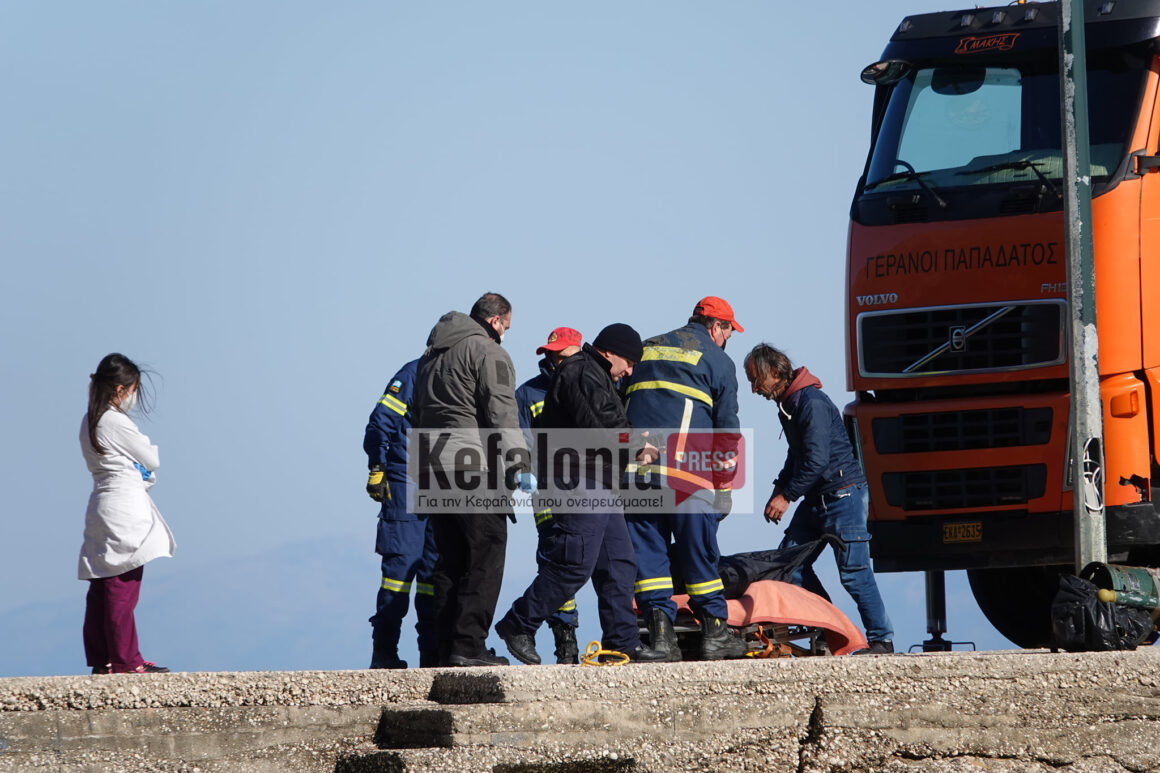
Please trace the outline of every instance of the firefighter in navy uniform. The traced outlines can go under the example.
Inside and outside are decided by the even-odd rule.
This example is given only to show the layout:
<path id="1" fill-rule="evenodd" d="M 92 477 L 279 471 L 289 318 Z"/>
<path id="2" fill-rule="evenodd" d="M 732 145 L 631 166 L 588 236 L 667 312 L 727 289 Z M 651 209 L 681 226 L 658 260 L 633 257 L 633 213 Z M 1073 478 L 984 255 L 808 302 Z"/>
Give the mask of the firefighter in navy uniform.
<path id="1" fill-rule="evenodd" d="M 545 344 L 536 349 L 536 353 L 545 355 L 539 362 L 540 373 L 520 386 L 516 391 L 519 420 L 530 450 L 534 447 L 533 431 L 541 428 L 540 418 L 544 407 L 544 401 L 557 367 L 563 360 L 580 351 L 583 337 L 579 331 L 566 327 L 558 327 L 551 332 Z M 575 664 L 579 662 L 579 655 L 576 631 L 578 624 L 578 615 L 575 598 L 567 601 L 546 620 L 554 638 L 557 664 Z M 537 556 L 543 555 L 546 548 L 545 542 L 550 532 L 549 526 L 553 516 L 550 507 L 536 507 L 534 514 L 538 537 Z M 542 479 L 547 471 L 536 471 Z"/>
<path id="2" fill-rule="evenodd" d="M 368 494 L 381 505 L 375 551 L 382 556 L 382 581 L 377 597 L 377 612 L 371 617 L 373 646 L 371 668 L 407 668 L 407 663 L 398 657 L 398 648 L 402 622 L 408 611 L 411 589 L 414 584 L 420 668 L 437 666 L 437 646 L 433 639 L 432 609 L 434 593 L 430 578 L 437 556 L 430 522 L 407 511 L 407 433 L 411 425 L 410 404 L 418 360 L 412 360 L 393 376 L 370 416 L 364 435 L 364 445 L 370 471 L 367 486 Z"/>
<path id="3" fill-rule="evenodd" d="M 748 647 L 731 632 L 726 623 L 728 612 L 719 571 L 718 524 L 731 510 L 730 483 L 734 470 L 726 466 L 714 472 L 706 487 L 678 504 L 675 512 L 660 514 L 632 514 L 627 518 L 638 567 L 635 595 L 637 606 L 648 625 L 651 648 L 664 653 L 670 661 L 682 660 L 673 624 L 676 617 L 669 549 L 673 544 L 692 608 L 702 627 L 702 659 L 713 660 L 743 657 Z M 736 366 L 723 350 L 733 331 L 742 332 L 727 301 L 712 296 L 700 300 L 686 326 L 645 341 L 644 353 L 626 388 L 628 417 L 634 427 L 670 433 L 668 462 L 695 430 L 738 432 Z M 666 467 L 660 467 L 660 473 L 672 475 Z"/>

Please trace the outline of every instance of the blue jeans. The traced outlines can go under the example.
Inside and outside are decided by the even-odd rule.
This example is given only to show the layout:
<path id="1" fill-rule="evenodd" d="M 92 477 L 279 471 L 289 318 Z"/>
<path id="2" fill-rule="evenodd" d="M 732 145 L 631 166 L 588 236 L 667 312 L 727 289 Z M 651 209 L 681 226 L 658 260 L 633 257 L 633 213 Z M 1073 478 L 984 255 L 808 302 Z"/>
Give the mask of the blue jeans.
<path id="1" fill-rule="evenodd" d="M 859 483 L 826 495 L 809 494 L 798 504 L 779 549 L 788 548 L 820 538 L 825 533 L 837 534 L 846 544 L 846 549 L 835 553 L 841 584 L 856 603 L 868 641 L 892 641 L 893 630 L 872 571 L 869 547 L 870 535 L 867 528 L 868 509 L 868 487 L 866 483 Z M 810 562 L 800 568 L 793 576 L 794 584 L 810 589 L 821 585 Z"/>

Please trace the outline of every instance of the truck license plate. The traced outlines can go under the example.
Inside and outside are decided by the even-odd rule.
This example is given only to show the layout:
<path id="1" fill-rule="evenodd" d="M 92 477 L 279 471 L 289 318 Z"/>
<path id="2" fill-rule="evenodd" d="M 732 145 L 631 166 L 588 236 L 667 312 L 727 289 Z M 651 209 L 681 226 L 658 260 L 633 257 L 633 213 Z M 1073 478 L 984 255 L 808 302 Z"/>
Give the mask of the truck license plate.
<path id="1" fill-rule="evenodd" d="M 947 523 L 943 524 L 943 543 L 947 543 L 982 542 L 982 526 L 981 522 L 966 522 L 964 523 Z"/>

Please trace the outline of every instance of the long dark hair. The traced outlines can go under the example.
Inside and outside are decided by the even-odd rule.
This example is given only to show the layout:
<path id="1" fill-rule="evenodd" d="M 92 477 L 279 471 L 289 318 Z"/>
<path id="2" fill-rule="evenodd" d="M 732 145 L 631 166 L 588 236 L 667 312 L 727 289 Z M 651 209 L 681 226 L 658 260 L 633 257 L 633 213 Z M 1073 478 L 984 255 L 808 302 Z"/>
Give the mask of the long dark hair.
<path id="1" fill-rule="evenodd" d="M 95 372 L 90 375 L 90 381 L 88 405 L 88 431 L 90 442 L 95 450 L 102 455 L 106 452 L 97 440 L 96 431 L 98 422 L 105 412 L 109 410 L 116 395 L 118 386 L 128 389 L 136 383 L 139 407 L 143 412 L 147 412 L 151 401 L 142 381 L 143 371 L 130 359 L 119 353 L 112 353 L 105 356 L 100 362 Z"/>

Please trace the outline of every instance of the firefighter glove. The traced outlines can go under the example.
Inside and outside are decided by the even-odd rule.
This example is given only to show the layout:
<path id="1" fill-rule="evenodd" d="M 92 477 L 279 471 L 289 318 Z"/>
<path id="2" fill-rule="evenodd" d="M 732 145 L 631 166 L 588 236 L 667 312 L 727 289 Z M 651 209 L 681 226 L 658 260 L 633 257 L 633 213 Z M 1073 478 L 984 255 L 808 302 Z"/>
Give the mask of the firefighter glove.
<path id="1" fill-rule="evenodd" d="M 374 501 L 382 503 L 391 501 L 391 496 L 388 483 L 384 477 L 384 472 L 381 465 L 376 464 L 371 467 L 366 487 L 367 493 Z"/>

